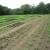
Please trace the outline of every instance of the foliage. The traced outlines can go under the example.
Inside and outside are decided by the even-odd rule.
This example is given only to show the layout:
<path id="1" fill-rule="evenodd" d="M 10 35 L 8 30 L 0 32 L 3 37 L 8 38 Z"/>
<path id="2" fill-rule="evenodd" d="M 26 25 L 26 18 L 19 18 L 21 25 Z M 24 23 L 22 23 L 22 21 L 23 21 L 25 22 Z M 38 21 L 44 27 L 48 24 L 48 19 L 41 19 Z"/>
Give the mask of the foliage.
<path id="1" fill-rule="evenodd" d="M 44 2 L 40 2 L 39 5 L 35 6 L 34 5 L 32 6 L 28 4 L 23 5 L 19 8 L 13 9 L 11 9 L 7 7 L 0 5 L 0 15 L 10 15 L 23 14 L 49 14 L 50 12 L 50 3 L 44 4 Z"/>

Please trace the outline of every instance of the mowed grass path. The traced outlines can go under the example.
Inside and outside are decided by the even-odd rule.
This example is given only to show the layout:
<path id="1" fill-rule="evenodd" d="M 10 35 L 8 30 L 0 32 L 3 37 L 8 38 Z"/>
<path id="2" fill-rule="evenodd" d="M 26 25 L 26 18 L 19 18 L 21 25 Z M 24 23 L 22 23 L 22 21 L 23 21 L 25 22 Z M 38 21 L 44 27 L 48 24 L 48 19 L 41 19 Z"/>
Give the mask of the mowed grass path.
<path id="1" fill-rule="evenodd" d="M 13 20 L 13 22 L 10 22 L 10 23 L 9 22 L 6 22 L 7 20 L 4 21 L 4 22 L 2 21 L 2 22 L 0 22 L 0 23 L 4 24 L 2 25 L 2 28 L 0 27 L 1 29 L 0 29 L 0 50 L 47 50 L 46 48 L 47 48 L 46 45 L 48 45 L 47 42 L 49 39 L 48 39 L 48 31 L 47 31 L 48 16 L 47 15 L 22 15 L 22 16 L 18 15 L 18 20 L 17 20 L 17 16 L 14 17 L 14 16 L 8 16 L 11 17 L 11 18 L 8 19 L 7 17 L 4 16 L 4 18 L 8 19 L 8 20 L 10 19 L 13 18 L 13 19 L 15 18 L 15 21 Z M 17 26 L 17 24 L 21 23 L 22 22 L 22 25 L 20 24 L 20 26 Z M 19 22 L 16 24 L 16 22 Z M 5 25 L 8 25 L 8 26 L 5 26 Z M 21 19 L 19 20 L 19 18 Z M 12 24 L 14 22 L 14 24 Z M 4 25 L 5 27 L 3 27 Z M 17 21 L 15 22 L 15 21 Z M 9 25 L 9 24 L 11 24 Z M 22 17 L 22 18 L 21 17 Z M 10 20 L 11 21 L 11 20 Z M 5 23 L 6 23 L 6 24 Z M 7 30 L 8 29 L 8 30 Z"/>

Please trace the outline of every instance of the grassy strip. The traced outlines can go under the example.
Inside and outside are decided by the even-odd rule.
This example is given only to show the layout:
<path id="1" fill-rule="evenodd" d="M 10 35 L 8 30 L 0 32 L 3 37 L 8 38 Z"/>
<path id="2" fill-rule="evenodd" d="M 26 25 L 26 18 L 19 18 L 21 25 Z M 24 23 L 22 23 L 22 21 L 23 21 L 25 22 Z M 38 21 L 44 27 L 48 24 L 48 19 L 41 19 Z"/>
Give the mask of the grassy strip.
<path id="1" fill-rule="evenodd" d="M 9 31 L 14 28 L 15 28 L 15 26 L 17 22 L 13 22 L 15 23 L 12 23 L 8 25 L 1 27 L 0 28 L 0 34 L 4 33 L 5 31 L 5 33 Z M 40 17 L 31 17 L 26 20 L 22 20 L 26 22 L 34 20 Z M 14 26 L 11 25 L 15 24 L 14 25 Z M 21 21 L 20 20 L 20 22 L 21 22 Z"/>

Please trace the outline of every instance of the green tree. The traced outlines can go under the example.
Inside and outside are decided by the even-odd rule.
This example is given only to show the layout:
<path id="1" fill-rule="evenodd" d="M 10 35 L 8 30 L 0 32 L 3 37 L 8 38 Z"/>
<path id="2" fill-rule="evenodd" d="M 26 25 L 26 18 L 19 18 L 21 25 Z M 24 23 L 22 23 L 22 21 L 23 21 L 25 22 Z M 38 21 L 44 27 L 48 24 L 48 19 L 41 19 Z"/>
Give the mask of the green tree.
<path id="1" fill-rule="evenodd" d="M 0 15 L 2 15 L 2 5 L 0 5 Z"/>
<path id="2" fill-rule="evenodd" d="M 17 8 L 16 10 L 15 8 L 15 14 L 23 14 L 23 12 L 21 8 Z"/>
<path id="3" fill-rule="evenodd" d="M 50 13 L 50 3 L 48 3 L 47 5 L 46 3 L 47 13 Z"/>
<path id="4" fill-rule="evenodd" d="M 46 8 L 44 2 L 40 2 L 38 6 L 37 4 L 36 11 L 38 13 L 44 14 L 46 10 Z"/>
<path id="5" fill-rule="evenodd" d="M 31 13 L 31 9 L 32 7 L 28 4 L 23 5 L 21 6 L 21 10 L 22 10 L 24 14 L 30 14 Z"/>

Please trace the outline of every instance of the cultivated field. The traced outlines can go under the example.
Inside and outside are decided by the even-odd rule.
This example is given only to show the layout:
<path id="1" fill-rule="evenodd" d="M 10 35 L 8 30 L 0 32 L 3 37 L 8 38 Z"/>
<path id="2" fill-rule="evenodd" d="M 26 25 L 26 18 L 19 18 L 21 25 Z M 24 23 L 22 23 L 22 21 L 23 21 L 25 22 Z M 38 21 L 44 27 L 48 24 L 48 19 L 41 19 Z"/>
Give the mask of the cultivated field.
<path id="1" fill-rule="evenodd" d="M 8 16 L 0 16 L 0 50 L 50 50 L 50 21 L 49 23 L 50 19 L 50 15 L 15 15 L 11 16 L 12 15 Z"/>

